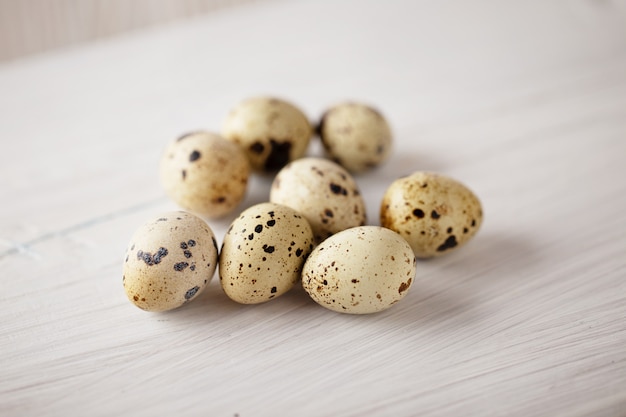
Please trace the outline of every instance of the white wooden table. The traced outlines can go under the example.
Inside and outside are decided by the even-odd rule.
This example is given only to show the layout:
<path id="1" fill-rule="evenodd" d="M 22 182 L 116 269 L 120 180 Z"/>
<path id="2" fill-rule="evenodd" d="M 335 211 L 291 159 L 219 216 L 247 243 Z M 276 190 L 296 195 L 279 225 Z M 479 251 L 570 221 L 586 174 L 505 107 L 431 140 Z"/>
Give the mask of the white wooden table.
<path id="1" fill-rule="evenodd" d="M 626 2 L 609 0 L 451 1 L 279 1 L 243 6 L 176 25 L 133 34 L 85 47 L 0 65 L 0 416 L 176 416 L 412 416 L 626 416 Z M 470 186 L 482 200 L 486 215 L 483 228 L 471 243 L 448 256 L 418 264 L 417 280 L 406 299 L 390 310 L 371 316 L 339 315 L 315 305 L 300 288 L 263 306 L 241 306 L 228 300 L 215 279 L 198 300 L 174 312 L 150 315 L 127 302 L 120 279 L 123 256 L 130 235 L 146 218 L 177 207 L 166 198 L 158 180 L 157 162 L 167 141 L 192 129 L 218 130 L 228 110 L 243 97 L 270 93 L 296 102 L 315 120 L 328 105 L 344 99 L 362 100 L 378 106 L 389 118 L 396 135 L 395 152 L 387 165 L 357 178 L 367 201 L 370 224 L 378 224 L 378 207 L 383 191 L 395 177 L 417 170 L 431 170 L 455 177 Z M 267 200 L 270 178 L 254 178 L 245 204 Z M 220 240 L 234 215 L 210 224 Z"/>

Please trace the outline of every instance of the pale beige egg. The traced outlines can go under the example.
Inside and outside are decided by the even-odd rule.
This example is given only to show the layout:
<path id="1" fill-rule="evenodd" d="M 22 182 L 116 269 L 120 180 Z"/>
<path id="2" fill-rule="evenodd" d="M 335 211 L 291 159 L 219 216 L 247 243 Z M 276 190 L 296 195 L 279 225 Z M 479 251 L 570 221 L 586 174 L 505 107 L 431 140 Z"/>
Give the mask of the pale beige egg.
<path id="1" fill-rule="evenodd" d="M 418 258 L 428 258 L 446 254 L 462 246 L 476 234 L 483 220 L 483 213 L 480 201 L 472 191 L 460 182 L 445 176 L 428 172 L 416 172 L 411 175 L 396 180 L 386 190 L 381 205 L 380 217 L 381 225 L 395 231 L 407 240 Z"/>
<path id="2" fill-rule="evenodd" d="M 318 126 L 318 132 L 324 147 L 330 158 L 337 162 L 352 172 L 362 172 L 377 166 L 389 158 L 392 148 L 392 131 L 385 117 L 377 110 L 370 106 L 359 103 L 349 102 L 336 105 L 325 112 Z"/>
<path id="3" fill-rule="evenodd" d="M 171 142 L 162 155 L 160 167 L 161 181 L 169 197 L 183 208 L 210 218 L 220 217 L 230 212 L 237 207 L 244 197 L 246 192 L 250 169 L 248 161 L 242 149 L 235 144 L 214 133 L 206 132 L 193 132 L 182 136 Z"/>
<path id="4" fill-rule="evenodd" d="M 301 213 L 307 220 L 311 226 L 317 243 L 337 232 L 353 227 L 366 224 L 366 212 L 364 200 L 352 175 L 339 165 L 327 159 L 310 157 L 300 159 L 289 164 L 278 173 L 273 182 L 270 193 L 270 202 L 286 205 Z"/>
<path id="5" fill-rule="evenodd" d="M 127 250 L 123 268 L 123 286 L 129 300 L 139 308 L 149 311 L 165 311 L 179 307 L 192 300 L 203 291 L 212 278 L 217 266 L 218 252 L 217 243 L 210 227 L 201 219 L 193 214 L 180 211 L 174 211 L 161 214 L 143 225 L 134 233 Z"/>
<path id="6" fill-rule="evenodd" d="M 271 300 L 287 292 L 300 278 L 303 264 L 313 247 L 313 234 L 311 228 L 305 218 L 293 209 L 282 205 L 271 203 L 262 203 L 249 208 L 233 221 L 225 236 L 221 250 L 219 272 L 221 286 L 228 297 L 237 302 L 244 304 L 256 304 Z"/>
<path id="7" fill-rule="evenodd" d="M 303 156 L 306 151 L 312 135 L 312 127 L 308 119 L 300 109 L 288 102 L 276 98 L 266 97 L 255 97 L 243 101 L 234 107 L 223 122 L 222 133 L 224 137 L 242 147 L 246 154 L 254 170 L 264 172 L 276 172 L 288 163 Z"/>
<path id="8" fill-rule="evenodd" d="M 392 306 L 405 297 L 415 278 L 416 268 L 415 256 L 411 248 L 403 238 L 391 230 L 376 226 L 362 226 L 345 230 L 330 237 L 314 249 L 305 264 L 302 276 L 302 285 L 311 298 L 319 304 L 331 310 L 342 313 L 365 314 L 382 311 Z"/>

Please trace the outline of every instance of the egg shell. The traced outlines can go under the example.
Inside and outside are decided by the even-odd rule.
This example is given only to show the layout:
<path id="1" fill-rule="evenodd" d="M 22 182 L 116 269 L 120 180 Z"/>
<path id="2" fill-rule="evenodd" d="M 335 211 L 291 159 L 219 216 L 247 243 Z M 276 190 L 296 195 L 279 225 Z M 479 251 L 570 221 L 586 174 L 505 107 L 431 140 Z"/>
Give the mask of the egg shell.
<path id="1" fill-rule="evenodd" d="M 480 201 L 472 191 L 460 182 L 448 177 L 428 172 L 416 172 L 409 176 L 398 179 L 389 186 L 384 195 L 381 205 L 380 217 L 381 225 L 397 232 L 407 240 L 418 258 L 428 258 L 446 254 L 461 247 L 475 235 L 482 223 L 483 213 Z"/>
<path id="2" fill-rule="evenodd" d="M 350 173 L 339 165 L 327 159 L 310 157 L 300 159 L 289 164 L 278 173 L 272 184 L 270 194 L 270 201 L 288 206 L 301 213 L 307 220 L 311 226 L 317 243 L 337 232 L 353 227 L 366 224 L 366 214 L 365 203 L 356 182 Z"/>
<path id="3" fill-rule="evenodd" d="M 332 236 L 316 247 L 307 260 L 303 269 L 302 284 L 305 290 L 315 302 L 331 310 L 342 313 L 361 314 L 375 313 L 387 309 L 405 297 L 414 280 L 416 271 L 416 260 L 411 248 L 403 238 L 391 230 L 377 226 L 362 226 L 345 230 Z"/>
<path id="4" fill-rule="evenodd" d="M 176 211 L 161 214 L 138 228 L 131 239 L 123 266 L 123 286 L 129 300 L 141 309 L 154 312 L 174 309 L 196 298 L 212 279 L 217 265 L 218 252 L 217 243 L 210 227 L 200 218 L 190 213 Z"/>
<path id="5" fill-rule="evenodd" d="M 220 217 L 230 212 L 241 202 L 245 195 L 250 171 L 248 160 L 242 149 L 235 144 L 214 133 L 206 132 L 193 132 L 181 136 L 169 144 L 162 156 L 160 168 L 161 180 L 166 192 L 177 204 L 186 209 L 210 218 Z"/>
<path id="6" fill-rule="evenodd" d="M 291 161 L 301 157 L 305 154 L 312 134 L 312 126 L 304 113 L 292 104 L 276 98 L 262 97 L 254 97 L 246 100 L 238 104 L 228 115 L 223 123 L 222 132 L 223 136 L 241 146 L 245 152 L 254 170 L 262 172 L 275 172 Z"/>
<path id="7" fill-rule="evenodd" d="M 262 203 L 249 208 L 233 221 L 225 236 L 221 250 L 219 271 L 221 286 L 228 297 L 237 302 L 244 304 L 256 304 L 271 300 L 287 292 L 300 278 L 303 264 L 313 247 L 313 234 L 311 228 L 305 218 L 291 208 L 273 203 Z"/>
<path id="8" fill-rule="evenodd" d="M 326 151 L 331 158 L 352 172 L 362 172 L 377 166 L 389 158 L 392 148 L 392 131 L 384 116 L 373 107 L 363 104 L 350 102 L 336 105 L 324 113 L 318 126 L 318 132 Z"/>

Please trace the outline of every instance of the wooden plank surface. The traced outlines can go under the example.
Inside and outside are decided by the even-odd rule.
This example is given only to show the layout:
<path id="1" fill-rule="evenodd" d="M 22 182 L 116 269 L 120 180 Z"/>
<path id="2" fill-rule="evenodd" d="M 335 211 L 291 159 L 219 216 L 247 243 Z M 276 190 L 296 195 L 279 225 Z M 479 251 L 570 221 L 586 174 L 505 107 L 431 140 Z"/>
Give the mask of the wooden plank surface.
<path id="1" fill-rule="evenodd" d="M 78 49 L 0 64 L 0 271 L 0 416 L 122 415 L 315 416 L 415 415 L 626 416 L 626 23 L 626 3 L 615 1 L 398 1 L 384 2 L 344 0 L 335 2 L 276 2 L 248 5 L 172 27 L 150 30 Z M 378 106 L 390 119 L 396 138 L 394 155 L 386 166 L 356 177 L 366 199 L 370 224 L 378 224 L 378 204 L 387 185 L 397 177 L 415 170 L 435 170 L 463 181 L 481 197 L 486 216 L 482 231 L 464 248 L 446 257 L 418 263 L 417 279 L 408 296 L 394 308 L 372 316 L 339 315 L 318 306 L 299 288 L 270 303 L 246 307 L 227 300 L 216 278 L 198 300 L 174 312 L 149 315 L 127 302 L 121 284 L 122 258 L 130 235 L 147 217 L 177 207 L 165 197 L 158 180 L 157 164 L 166 143 L 183 132 L 200 128 L 217 130 L 229 109 L 243 97 L 269 93 L 293 100 L 315 120 L 328 105 L 345 98 L 366 101 Z M 270 178 L 254 178 L 244 205 L 267 200 Z M 235 214 L 209 223 L 221 240 Z"/>
<path id="2" fill-rule="evenodd" d="M 135 0 L 131 1 L 119 0 L 0 0 L 0 62 L 14 59 L 34 54 L 46 52 L 104 38 L 147 27 L 166 24 L 170 22 L 218 11 L 226 7 L 236 6 L 250 0 Z"/>

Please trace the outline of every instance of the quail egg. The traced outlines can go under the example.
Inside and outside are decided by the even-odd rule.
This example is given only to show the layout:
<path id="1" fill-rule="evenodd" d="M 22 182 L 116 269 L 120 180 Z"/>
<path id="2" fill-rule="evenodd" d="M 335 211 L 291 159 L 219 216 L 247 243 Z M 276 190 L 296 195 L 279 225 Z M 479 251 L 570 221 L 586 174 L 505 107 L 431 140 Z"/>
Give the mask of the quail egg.
<path id="1" fill-rule="evenodd" d="M 271 202 L 286 205 L 301 213 L 308 221 L 312 228 L 317 243 L 331 235 L 345 229 L 365 224 L 366 220 L 365 204 L 357 185 L 351 174 L 342 167 L 327 159 L 310 157 L 300 159 L 289 164 L 278 173 L 271 186 L 270 197 Z"/>
<path id="2" fill-rule="evenodd" d="M 249 208 L 233 221 L 224 239 L 221 251 L 219 272 L 221 285 L 227 296 L 237 302 L 244 304 L 255 304 L 268 301 L 285 293 L 298 281 L 305 260 L 313 248 L 313 233 L 306 219 L 294 210 L 288 207 L 272 203 L 262 203 Z"/>
<path id="3" fill-rule="evenodd" d="M 415 256 L 411 248 L 403 238 L 391 230 L 377 226 L 362 226 L 348 229 L 331 236 L 314 249 L 305 264 L 302 276 L 302 286 L 315 302 L 331 310 L 344 313 L 363 314 L 378 312 L 387 309 L 405 297 L 415 278 L 416 268 Z"/>
<path id="4" fill-rule="evenodd" d="M 197 297 L 212 279 L 217 265 L 218 251 L 216 240 L 210 227 L 200 218 L 190 213 L 177 211 L 164 213 L 141 226 L 134 234 L 127 250 L 123 268 L 123 286 L 129 300 L 141 309 L 154 312 L 170 310 L 181 306 Z"/>
<path id="5" fill-rule="evenodd" d="M 205 132 L 194 132 L 181 136 L 169 144 L 162 157 L 160 170 L 162 183 L 168 195 L 181 207 L 201 215 L 211 218 L 219 217 L 232 211 L 244 198 L 247 186 L 250 168 L 244 152 L 235 144 L 216 134 Z"/>
<path id="6" fill-rule="evenodd" d="M 388 123 L 382 114 L 371 106 L 349 102 L 334 106 L 324 113 L 318 126 L 318 133 L 326 151 L 331 158 L 352 172 L 362 172 L 379 165 L 389 157 L 392 147 L 392 133 Z"/>
<path id="7" fill-rule="evenodd" d="M 382 201 L 380 215 L 381 225 L 397 232 L 408 241 L 418 258 L 428 258 L 446 254 L 462 246 L 476 234 L 483 220 L 483 213 L 480 201 L 474 193 L 463 184 L 449 177 L 428 172 L 416 172 L 411 175 L 396 180 L 387 188 Z"/>
<path id="8" fill-rule="evenodd" d="M 293 105 L 280 99 L 265 97 L 258 97 L 245 100 L 236 106 L 228 115 L 223 124 L 222 133 L 227 139 L 241 146 L 245 152 L 254 170 L 264 172 L 275 172 L 291 161 L 301 157 L 305 154 L 312 134 L 311 124 L 303 112 Z"/>

